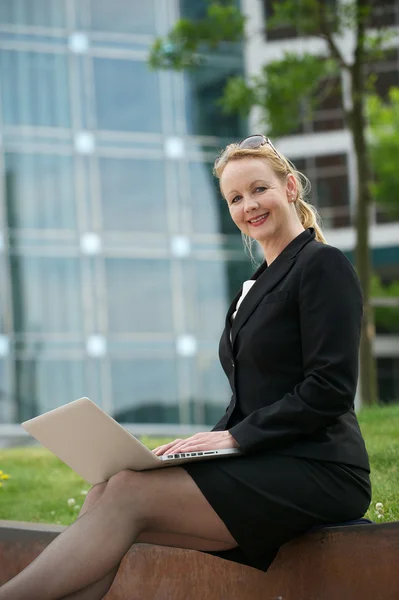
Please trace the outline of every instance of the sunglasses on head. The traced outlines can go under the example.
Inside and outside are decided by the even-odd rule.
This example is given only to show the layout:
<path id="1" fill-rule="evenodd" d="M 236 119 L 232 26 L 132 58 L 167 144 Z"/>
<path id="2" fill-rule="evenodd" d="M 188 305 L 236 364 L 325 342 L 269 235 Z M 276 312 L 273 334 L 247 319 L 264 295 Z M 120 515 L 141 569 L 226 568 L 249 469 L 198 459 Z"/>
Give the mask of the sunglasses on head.
<path id="1" fill-rule="evenodd" d="M 266 144 L 270 146 L 276 155 L 281 159 L 281 157 L 269 138 L 263 135 L 259 134 L 255 134 L 247 137 L 240 141 L 238 145 L 239 149 L 256 149 L 261 147 Z"/>

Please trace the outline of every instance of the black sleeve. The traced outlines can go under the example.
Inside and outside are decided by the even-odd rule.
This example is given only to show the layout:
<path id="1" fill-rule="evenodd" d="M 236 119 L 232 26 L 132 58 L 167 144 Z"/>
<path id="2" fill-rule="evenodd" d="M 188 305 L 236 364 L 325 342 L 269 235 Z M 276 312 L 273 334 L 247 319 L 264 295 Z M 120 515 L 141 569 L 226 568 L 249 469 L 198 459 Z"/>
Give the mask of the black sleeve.
<path id="1" fill-rule="evenodd" d="M 299 438 L 310 434 L 326 426 L 353 406 L 358 376 L 358 353 L 360 338 L 362 314 L 362 295 L 358 279 L 352 266 L 344 254 L 336 248 L 326 245 L 313 255 L 302 271 L 299 294 L 299 311 L 304 379 L 294 389 L 272 404 L 257 410 L 229 430 L 244 451 L 267 449 L 291 443 Z"/>

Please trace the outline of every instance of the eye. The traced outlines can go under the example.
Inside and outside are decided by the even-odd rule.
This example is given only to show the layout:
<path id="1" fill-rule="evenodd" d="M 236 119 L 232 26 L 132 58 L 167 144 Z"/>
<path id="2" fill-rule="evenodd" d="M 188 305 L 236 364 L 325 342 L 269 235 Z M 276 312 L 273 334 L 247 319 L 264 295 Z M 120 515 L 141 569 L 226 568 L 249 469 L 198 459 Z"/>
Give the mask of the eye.
<path id="1" fill-rule="evenodd" d="M 255 187 L 255 192 L 257 193 L 261 193 L 265 191 L 267 188 L 264 186 L 260 186 L 256 188 Z"/>
<path id="2" fill-rule="evenodd" d="M 241 196 L 238 195 L 231 199 L 230 204 L 234 204 L 237 203 L 238 200 L 241 199 Z"/>

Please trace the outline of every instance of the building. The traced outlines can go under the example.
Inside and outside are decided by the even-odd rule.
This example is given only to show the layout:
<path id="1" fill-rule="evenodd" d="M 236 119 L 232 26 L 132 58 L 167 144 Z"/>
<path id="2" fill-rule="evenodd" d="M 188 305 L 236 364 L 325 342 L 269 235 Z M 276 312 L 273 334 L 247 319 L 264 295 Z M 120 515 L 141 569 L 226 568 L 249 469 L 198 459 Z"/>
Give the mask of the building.
<path id="1" fill-rule="evenodd" d="M 311 181 L 313 190 L 311 200 L 318 208 L 322 218 L 324 232 L 328 243 L 341 248 L 352 261 L 355 242 L 355 232 L 352 224 L 356 190 L 355 157 L 349 133 L 345 126 L 340 96 L 348 98 L 350 86 L 344 72 L 337 81 L 339 90 L 327 95 L 310 122 L 303 123 L 295 134 L 277 140 L 278 146 Z M 320 38 L 305 37 L 295 28 L 283 27 L 279 30 L 267 31 L 267 20 L 273 13 L 273 0 L 242 0 L 241 5 L 246 18 L 245 71 L 249 77 L 259 74 L 262 66 L 268 62 L 282 58 L 284 52 L 307 52 L 322 55 L 324 43 Z M 399 222 L 391 217 L 379 207 L 374 207 L 370 229 L 373 269 L 385 284 L 399 280 Z M 399 309 L 396 309 L 397 323 L 392 330 L 378 324 L 375 348 L 377 362 L 380 399 L 385 402 L 399 400 Z M 384 60 L 378 61 L 371 66 L 376 76 L 376 89 L 384 98 L 390 86 L 399 86 L 399 54 L 398 37 L 392 39 L 392 47 Z M 378 3 L 374 10 L 375 23 L 383 26 L 399 24 L 399 2 L 395 0 Z M 340 48 L 348 58 L 351 51 L 351 37 L 346 35 L 340 42 Z M 251 131 L 258 131 L 258 115 L 255 110 L 250 125 Z M 341 0 L 324 0 L 335 4 Z"/>
<path id="2" fill-rule="evenodd" d="M 237 45 L 214 55 L 208 65 L 193 73 L 151 72 L 147 65 L 148 50 L 155 36 L 165 35 L 180 16 L 201 17 L 205 2 L 188 0 L 0 0 L 0 422 L 14 424 L 86 394 L 122 422 L 192 425 L 214 424 L 229 401 L 229 389 L 216 354 L 227 305 L 253 269 L 211 174 L 213 158 L 227 142 L 246 136 L 248 124 L 235 117 L 226 117 L 215 102 L 228 76 L 245 71 L 255 73 L 266 56 L 277 56 L 289 39 L 250 38 L 244 50 Z M 352 150 L 339 110 L 332 105 L 320 111 L 310 129 L 279 141 L 279 145 L 312 179 L 330 242 L 350 252 L 355 238 L 350 224 L 354 190 Z M 376 212 L 372 235 L 376 267 L 386 279 L 399 278 L 399 223 L 386 223 L 386 217 Z M 396 336 L 380 336 L 377 342 L 380 382 L 387 401 L 399 397 L 399 362 Z M 258 0 L 242 0 L 250 28 L 262 20 L 267 4 Z M 288 41 L 290 45 L 305 43 L 300 38 Z"/>
<path id="3" fill-rule="evenodd" d="M 217 151 L 233 138 L 246 135 L 245 122 L 222 115 L 215 101 L 228 76 L 242 71 L 241 47 L 214 56 L 212 63 L 195 74 L 150 71 L 147 65 L 148 51 L 155 36 L 166 34 L 181 15 L 200 16 L 205 4 L 173 0 L 0 0 L 1 170 L 0 203 L 0 415 L 2 423 L 16 423 L 85 395 L 122 421 L 145 423 L 211 424 L 219 418 L 229 400 L 229 387 L 219 363 L 217 349 L 229 300 L 253 269 L 210 173 Z"/>

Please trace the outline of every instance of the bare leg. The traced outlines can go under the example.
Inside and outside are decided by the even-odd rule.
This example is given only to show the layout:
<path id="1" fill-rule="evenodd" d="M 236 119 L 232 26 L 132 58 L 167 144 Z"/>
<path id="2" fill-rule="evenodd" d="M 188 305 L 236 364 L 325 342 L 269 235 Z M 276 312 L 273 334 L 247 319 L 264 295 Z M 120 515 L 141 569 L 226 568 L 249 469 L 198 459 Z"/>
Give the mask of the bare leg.
<path id="1" fill-rule="evenodd" d="M 226 550 L 238 546 L 221 520 L 203 496 L 189 475 L 180 468 L 139 473 L 123 471 L 111 478 L 100 497 L 89 510 L 47 547 L 39 557 L 20 574 L 0 589 L 0 600 L 55 600 L 82 590 L 98 582 L 117 568 L 124 555 L 140 534 L 175 534 L 184 537 L 180 539 L 195 538 L 197 550 Z M 92 597 L 100 599 L 103 595 L 94 596 L 94 589 Z"/>

